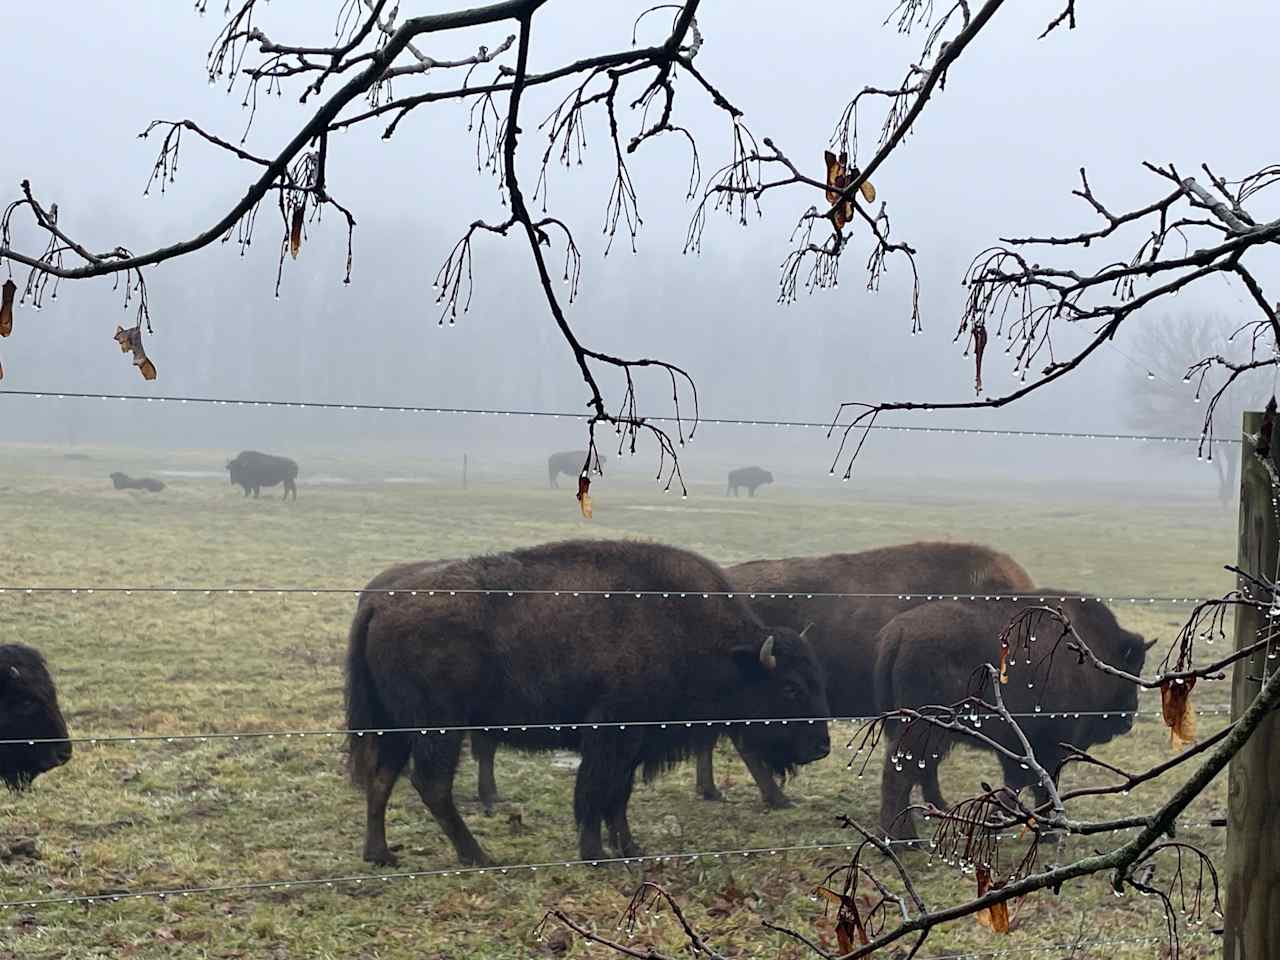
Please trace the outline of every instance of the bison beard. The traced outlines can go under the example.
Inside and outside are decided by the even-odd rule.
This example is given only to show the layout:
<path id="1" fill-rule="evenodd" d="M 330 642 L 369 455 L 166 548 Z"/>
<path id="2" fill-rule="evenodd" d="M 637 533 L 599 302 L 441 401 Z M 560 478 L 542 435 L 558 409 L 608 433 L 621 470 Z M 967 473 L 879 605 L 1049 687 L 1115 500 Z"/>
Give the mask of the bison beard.
<path id="1" fill-rule="evenodd" d="M 0 744 L 0 780 L 11 790 L 20 791 L 28 787 L 37 776 L 68 762 L 73 754 L 71 744 L 65 741 L 67 729 L 57 701 L 56 688 L 41 654 L 31 647 L 15 644 L 0 644 L 0 740 L 20 739 L 33 740 L 65 740 L 58 743 Z"/>
<path id="2" fill-rule="evenodd" d="M 566 542 L 400 573 L 390 571 L 397 593 L 363 595 L 352 626 L 347 661 L 347 724 L 351 730 L 472 726 L 492 726 L 491 740 L 533 750 L 569 747 L 582 753 L 573 802 L 581 858 L 602 859 L 602 825 L 622 855 L 638 854 L 625 813 L 637 770 L 647 778 L 686 758 L 704 732 L 683 724 L 526 731 L 519 724 L 593 723 L 828 716 L 828 706 L 812 650 L 794 631 L 768 629 L 742 600 L 721 596 L 702 601 L 630 597 L 625 589 L 727 593 L 732 588 L 717 566 L 694 554 L 654 544 L 588 541 Z M 411 782 L 465 864 L 492 863 L 459 815 L 452 794 L 463 734 L 452 731 L 348 737 L 351 779 L 366 790 L 367 824 L 364 857 L 376 863 L 395 863 L 385 838 L 385 810 L 392 788 L 412 756 Z M 743 736 L 756 752 L 782 766 L 818 760 L 830 750 L 826 722 L 752 725 Z M 618 590 L 617 597 L 445 595 L 448 589 L 556 590 L 569 585 L 586 590 Z M 416 582 L 440 592 L 407 593 Z"/>
<path id="3" fill-rule="evenodd" d="M 879 711 L 954 704 L 979 691 L 982 666 L 999 660 L 999 637 L 1024 605 L 994 601 L 925 603 L 892 619 L 880 632 L 875 670 L 875 694 Z M 1104 673 L 1085 663 L 1063 643 L 1057 646 L 1050 669 L 1047 659 L 1062 630 L 1056 622 L 1042 621 L 1039 640 L 1030 645 L 1032 665 L 1026 665 L 1026 647 L 1015 650 L 1008 683 L 1000 691 L 1010 713 L 1030 715 L 1017 720 L 1041 766 L 1055 777 L 1066 754 L 1063 742 L 1085 749 L 1129 731 L 1138 702 L 1135 684 Z M 979 741 L 956 736 L 921 722 L 906 727 L 893 723 L 886 725 L 887 754 L 882 777 L 880 821 L 885 834 L 898 840 L 918 837 L 908 808 L 913 783 L 922 782 L 925 802 L 944 810 L 948 808 L 938 786 L 936 766 L 957 741 L 979 746 Z M 1141 636 L 1123 629 L 1107 606 L 1074 598 L 1071 592 L 1040 588 L 1056 608 L 1060 606 L 1082 639 L 1102 661 L 1135 675 L 1142 673 L 1146 650 Z M 1038 804 L 1047 800 L 1047 791 L 1018 761 L 999 755 L 1006 784 L 1015 789 L 1031 786 Z M 985 719 L 980 732 L 1017 754 L 1023 749 L 1005 721 Z M 913 759 L 895 763 L 892 757 L 908 754 Z M 992 699 L 989 685 L 982 699 Z M 1045 716 L 1034 716 L 1038 706 Z"/>

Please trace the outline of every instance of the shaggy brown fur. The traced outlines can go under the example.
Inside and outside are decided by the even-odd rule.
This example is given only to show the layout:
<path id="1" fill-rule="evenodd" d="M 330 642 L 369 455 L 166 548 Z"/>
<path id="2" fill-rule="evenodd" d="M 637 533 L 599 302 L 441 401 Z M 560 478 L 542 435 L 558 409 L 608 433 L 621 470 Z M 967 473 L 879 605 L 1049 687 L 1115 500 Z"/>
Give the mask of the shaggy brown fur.
<path id="1" fill-rule="evenodd" d="M 55 685 L 42 655 L 36 649 L 20 644 L 0 644 L 0 740 L 26 739 L 35 740 L 56 740 L 68 738 L 67 728 L 59 706 Z M 22 791 L 39 775 L 68 762 L 73 754 L 70 742 L 0 744 L 0 780 L 11 790 Z"/>
<path id="2" fill-rule="evenodd" d="M 1034 589 L 1030 575 L 1010 556 L 978 544 L 925 541 L 842 554 L 749 561 L 725 569 L 739 590 L 757 593 L 750 601 L 765 621 L 806 632 L 826 676 L 828 699 L 836 716 L 866 716 L 879 712 L 872 693 L 877 632 L 893 617 L 925 601 L 921 598 L 896 599 L 896 594 L 929 591 L 962 594 L 1010 593 Z M 769 807 L 785 807 L 791 804 L 776 781 L 745 751 L 738 749 Z M 698 754 L 697 790 L 706 799 L 723 798 L 714 781 L 711 751 L 709 747 Z M 806 593 L 882 593 L 891 595 L 883 598 L 806 599 Z"/>
<path id="3" fill-rule="evenodd" d="M 351 729 L 420 727 L 428 733 L 351 736 L 348 744 L 352 780 L 367 789 L 366 859 L 394 863 L 385 838 L 385 807 L 392 788 L 412 754 L 411 781 L 465 863 L 491 863 L 456 810 L 451 790 L 463 736 L 457 732 L 431 732 L 430 727 L 474 725 L 511 728 L 491 731 L 492 739 L 530 750 L 570 746 L 582 752 L 574 803 L 582 858 L 602 858 L 601 825 L 606 823 L 625 856 L 636 852 L 625 813 L 637 770 L 649 775 L 685 758 L 705 733 L 682 724 L 570 731 L 518 729 L 521 724 L 663 721 L 677 719 L 824 717 L 829 709 L 812 650 L 794 631 L 768 629 L 743 600 L 723 597 L 700 601 L 627 596 L 629 589 L 718 592 L 731 589 L 721 569 L 695 554 L 655 544 L 601 541 L 572 541 L 463 561 L 399 578 L 397 594 L 365 594 L 350 634 L 347 670 L 347 721 Z M 748 727 L 743 741 L 774 770 L 818 759 L 830 750 L 825 722 Z M 425 587 L 540 590 L 585 589 L 619 591 L 615 596 L 492 595 L 400 592 L 417 580 Z"/>
<path id="4" fill-rule="evenodd" d="M 879 632 L 874 691 L 879 711 L 956 703 L 975 693 L 983 664 L 999 665 L 999 637 L 1026 602 L 944 602 L 922 604 L 894 618 Z M 999 688 L 1009 712 L 1032 715 L 1017 720 L 1041 766 L 1055 776 L 1066 753 L 1062 741 L 1084 749 L 1129 731 L 1137 705 L 1137 686 L 1083 663 L 1066 647 L 1058 647 L 1048 674 L 1041 663 L 1060 631 L 1045 623 L 1039 648 L 1030 656 L 1034 665 L 1027 665 L 1025 650 L 1014 650 L 1007 683 Z M 925 801 L 943 810 L 948 807 L 937 786 L 936 766 L 955 742 L 977 742 L 922 726 L 904 735 L 901 723 L 887 725 L 886 763 L 883 767 L 880 822 L 887 835 L 904 839 L 917 836 L 908 808 L 913 783 L 923 783 Z M 1070 592 L 1040 587 L 1050 606 L 1061 607 L 1081 637 L 1102 661 L 1137 676 L 1143 669 L 1146 650 L 1141 636 L 1121 628 L 1110 610 L 1101 602 L 1073 599 Z M 1007 785 L 1016 788 L 1031 786 L 1038 802 L 1048 798 L 1044 787 L 1018 762 L 998 753 Z M 1021 752 L 1021 747 L 1008 723 L 987 718 L 980 731 L 1009 750 Z M 991 702 L 990 684 L 983 699 Z"/>

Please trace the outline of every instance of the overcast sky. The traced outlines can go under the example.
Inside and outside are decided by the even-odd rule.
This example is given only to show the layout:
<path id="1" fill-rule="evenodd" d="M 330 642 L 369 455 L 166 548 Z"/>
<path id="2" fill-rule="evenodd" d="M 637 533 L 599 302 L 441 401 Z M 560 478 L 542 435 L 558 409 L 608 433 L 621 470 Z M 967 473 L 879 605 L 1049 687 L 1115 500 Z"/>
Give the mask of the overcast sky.
<path id="1" fill-rule="evenodd" d="M 909 336 L 907 270 L 896 260 L 878 294 L 863 289 L 867 244 L 858 236 L 843 265 L 841 285 L 786 306 L 776 304 L 778 271 L 799 213 L 820 199 L 798 188 L 766 196 L 763 218 L 743 230 L 731 218 L 711 217 L 700 258 L 680 254 L 692 207 L 684 196 L 689 150 L 674 136 L 647 144 L 631 162 L 644 224 L 634 258 L 622 238 L 606 260 L 600 227 L 613 169 L 603 116 L 590 116 L 585 165 L 551 172 L 550 211 L 571 225 L 585 254 L 583 289 L 569 316 L 588 344 L 613 353 L 659 356 L 688 367 L 702 387 L 703 411 L 720 416 L 828 417 L 838 400 L 968 399 L 974 375 L 954 337 L 964 297 L 960 279 L 972 256 L 1004 234 L 1074 232 L 1096 225 L 1084 203 L 1070 196 L 1084 165 L 1098 196 L 1118 209 L 1151 201 L 1166 187 L 1140 167 L 1144 160 L 1240 176 L 1277 159 L 1273 112 L 1274 69 L 1255 41 L 1280 29 L 1280 9 L 1264 0 L 1217 5 L 1189 0 L 1081 1 L 1078 29 L 1036 39 L 1061 2 L 1008 3 L 959 62 L 907 142 L 874 179 L 897 236 L 919 249 L 925 336 Z M 353 286 L 341 285 L 345 234 L 333 216 L 311 231 L 298 261 L 286 263 L 280 302 L 272 296 L 281 225 L 274 210 L 264 208 L 247 258 L 227 244 L 149 271 L 155 337 L 148 342 L 162 377 L 147 390 L 321 399 L 579 409 L 586 395 L 531 276 L 528 248 L 518 236 L 477 240 L 473 310 L 453 329 L 439 330 L 430 280 L 470 220 L 503 218 L 493 177 L 477 172 L 466 105 L 449 103 L 420 109 L 386 142 L 378 125 L 332 138 L 328 184 L 358 218 Z M 0 11 L 8 77 L 0 187 L 7 200 L 28 177 L 41 199 L 59 203 L 62 224 L 94 249 L 123 244 L 136 251 L 182 239 L 208 226 L 242 194 L 253 169 L 191 138 L 184 145 L 176 182 L 163 197 L 141 198 L 157 144 L 136 138 L 150 120 L 188 118 L 235 141 L 246 124 L 240 95 L 207 83 L 204 55 L 222 23 L 220 1 L 202 19 L 185 3 L 66 0 L 58 4 L 6 3 Z M 736 0 L 702 4 L 700 68 L 744 113 L 749 127 L 820 177 L 822 151 L 844 104 L 862 85 L 896 85 L 922 42 L 880 25 L 893 3 L 802 5 Z M 24 313 L 3 348 L 6 386 L 25 389 L 140 389 L 143 382 L 108 340 L 123 315 L 109 280 L 67 285 L 35 323 Z M 1145 373 L 1122 356 L 1134 339 L 1130 333 L 1044 399 L 969 423 L 1125 430 L 1127 389 Z M 535 21 L 530 67 L 536 71 L 629 45 L 632 20 L 648 3 L 553 0 Z M 258 23 L 281 43 L 326 43 L 338 3 L 327 0 L 272 0 Z M 697 134 L 705 174 L 728 159 L 728 123 L 699 89 L 681 79 L 674 119 Z M 273 155 L 306 116 L 293 88 L 261 105 L 246 148 Z M 522 177 L 531 191 L 546 138 L 535 126 L 569 87 L 539 90 L 525 108 Z M 1242 292 L 1215 278 L 1166 308 L 1250 318 Z M 466 56 L 481 42 L 496 47 L 512 29 L 505 25 L 427 42 L 434 57 Z M 1065 267 L 1130 256 L 1142 234 L 1130 233 L 1114 249 L 1060 253 Z M 396 94 L 457 84 L 453 73 L 397 83 Z M 653 380 L 642 397 L 647 413 L 665 413 L 669 387 Z M 1012 385 L 1007 363 L 995 362 L 985 377 L 994 392 Z M 1061 330 L 1059 351 L 1079 343 L 1088 331 Z M 864 144 L 873 143 L 881 117 L 864 117 Z M 654 16 L 640 38 L 660 40 L 663 23 Z M 19 247 L 43 245 L 20 226 Z M 439 8 L 403 0 L 406 14 Z M 1164 311 L 1130 322 L 1157 323 Z"/>

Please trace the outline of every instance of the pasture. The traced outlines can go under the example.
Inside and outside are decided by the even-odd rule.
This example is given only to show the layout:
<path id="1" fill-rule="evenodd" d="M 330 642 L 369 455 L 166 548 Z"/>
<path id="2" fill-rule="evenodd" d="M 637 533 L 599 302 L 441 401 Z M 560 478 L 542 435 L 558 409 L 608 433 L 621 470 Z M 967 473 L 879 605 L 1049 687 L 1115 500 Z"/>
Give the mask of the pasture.
<path id="1" fill-rule="evenodd" d="M 308 587 L 303 593 L 5 593 L 0 596 L 0 638 L 37 645 L 49 657 L 72 736 L 341 729 L 343 652 L 355 596 L 309 590 L 358 587 L 392 562 L 497 550 L 574 536 L 645 537 L 697 550 L 718 561 L 859 549 L 917 539 L 976 540 L 1013 553 L 1038 582 L 1099 593 L 1207 596 L 1230 587 L 1220 565 L 1235 559 L 1234 517 L 1209 499 L 1151 499 L 1135 488 L 946 488 L 922 479 L 889 485 L 771 486 L 752 498 L 725 499 L 722 482 L 699 484 L 685 501 L 647 485 L 611 479 L 594 485 L 595 519 L 582 522 L 570 489 L 546 490 L 545 465 L 530 463 L 523 477 L 460 487 L 429 463 L 389 463 L 383 473 L 415 482 L 377 482 L 370 467 L 352 483 L 316 483 L 318 474 L 343 474 L 343 464 L 300 452 L 299 500 L 282 504 L 278 486 L 248 501 L 219 474 L 221 451 L 157 452 L 86 447 L 89 460 L 69 460 L 59 449 L 13 446 L 0 464 L 0 532 L 6 585 Z M 759 924 L 765 918 L 835 949 L 831 922 L 810 892 L 845 855 L 836 847 L 621 867 L 572 866 L 155 899 L 5 909 L 0 915 L 0 958 L 416 958 L 606 956 L 553 928 L 535 931 L 544 912 L 557 905 L 609 937 L 642 876 L 664 884 L 715 948 L 733 957 L 801 958 L 812 954 Z M 42 777 L 28 795 L 0 796 L 0 900 L 378 874 L 360 859 L 365 802 L 344 780 L 339 737 L 78 744 L 71 764 Z M 832 755 L 788 785 L 794 809 L 766 812 L 744 767 L 724 742 L 716 759 L 725 804 L 695 800 L 691 764 L 637 790 L 630 811 L 637 838 L 648 855 L 845 843 L 836 815 L 876 822 L 880 756 L 862 777 L 847 768 L 849 726 L 835 726 Z M 933 935 L 921 956 L 1013 949 L 1044 958 L 1154 957 L 1165 926 L 1153 901 L 1115 897 L 1100 877 L 1022 902 L 1008 939 L 963 921 Z M 481 842 L 506 865 L 574 859 L 572 758 L 499 751 L 496 769 L 503 802 L 486 819 L 475 798 L 475 766 L 466 755 L 456 785 L 462 811 Z M 403 779 L 388 811 L 388 839 L 402 845 L 400 872 L 453 868 L 452 850 Z M 1135 731 L 1098 751 L 1113 763 L 1136 771 L 1170 754 L 1157 698 L 1143 693 Z M 1167 646 L 1191 605 L 1115 603 L 1120 622 Z M 958 899 L 974 880 L 920 851 L 903 851 L 931 905 Z M 999 773 L 991 757 L 960 750 L 941 769 L 943 791 L 956 800 Z M 1225 831 L 1201 825 L 1226 808 L 1222 778 L 1188 812 L 1181 835 L 1220 854 Z M 1176 788 L 1179 778 L 1076 809 L 1097 816 L 1128 814 Z M 634 940 L 676 956 L 685 941 L 670 915 L 644 915 Z M 160 494 L 115 491 L 105 476 L 112 469 L 160 477 L 169 486 Z M 1201 709 L 1227 705 L 1226 684 L 1206 684 L 1194 694 Z M 1187 957 L 1217 955 L 1217 938 L 1198 932 L 1185 945 Z M 1099 841 L 1073 840 L 1040 856 L 1060 860 L 1094 849 Z M 1201 735 L 1218 730 L 1226 718 L 1210 711 L 1200 718 Z M 1076 768 L 1069 783 L 1095 781 L 1101 775 Z"/>

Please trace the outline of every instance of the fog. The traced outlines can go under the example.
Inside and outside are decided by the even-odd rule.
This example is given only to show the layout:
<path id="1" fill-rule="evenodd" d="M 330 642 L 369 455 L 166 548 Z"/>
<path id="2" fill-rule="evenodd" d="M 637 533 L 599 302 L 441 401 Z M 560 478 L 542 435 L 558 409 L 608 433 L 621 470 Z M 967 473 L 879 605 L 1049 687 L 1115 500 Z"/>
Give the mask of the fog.
<path id="1" fill-rule="evenodd" d="M 773 191 L 749 227 L 712 215 L 699 254 L 681 253 L 694 204 L 685 198 L 690 151 L 677 136 L 649 142 L 629 160 L 643 220 L 634 255 L 622 234 L 607 257 L 601 227 L 614 166 L 603 114 L 590 114 L 584 165 L 550 169 L 550 211 L 571 226 L 584 255 L 582 285 L 568 317 L 587 345 L 616 355 L 661 357 L 687 369 L 697 382 L 702 413 L 712 417 L 827 421 L 840 401 L 970 399 L 974 369 L 954 339 L 965 294 L 959 282 L 972 256 L 1004 235 L 1077 232 L 1097 225 L 1086 205 L 1070 194 L 1084 165 L 1097 194 L 1117 210 L 1145 204 L 1166 191 L 1143 160 L 1244 175 L 1274 158 L 1266 64 L 1252 39 L 1280 28 L 1280 11 L 1262 0 L 1233 4 L 1231 16 L 1203 2 L 1086 4 L 1077 30 L 1035 39 L 1060 4 L 1009 5 L 960 61 L 903 146 L 874 179 L 898 237 L 918 249 L 924 334 L 910 336 L 910 272 L 894 258 L 879 291 L 865 290 L 866 236 L 858 235 L 843 261 L 839 287 L 777 304 L 779 268 L 799 214 L 819 199 L 800 189 Z M 133 323 L 110 279 L 63 284 L 39 314 L 19 307 L 14 334 L 0 345 L 5 389 L 580 412 L 588 395 L 536 284 L 528 247 L 519 235 L 476 239 L 472 308 L 443 328 L 431 278 L 472 219 L 502 220 L 494 177 L 479 171 L 465 103 L 421 107 L 385 142 L 378 122 L 331 138 L 328 189 L 357 216 L 352 284 L 344 286 L 345 228 L 332 213 L 310 228 L 298 260 L 285 262 L 278 300 L 274 287 L 282 226 L 271 203 L 264 204 L 250 250 L 224 243 L 146 271 L 154 332 L 146 342 L 160 379 L 146 384 L 110 339 L 117 323 Z M 43 202 L 58 202 L 61 225 L 92 248 L 142 251 L 204 230 L 241 196 L 255 169 L 188 136 L 173 185 L 142 197 L 158 143 L 136 137 L 151 120 L 189 118 L 234 141 L 247 123 L 239 92 L 208 84 L 203 58 L 222 20 L 194 15 L 188 4 L 8 4 L 0 15 L 9 85 L 0 178 L 7 201 L 26 177 Z M 356 458 L 371 449 L 517 463 L 583 445 L 582 425 L 568 420 L 3 398 L 0 441 L 224 449 L 323 446 Z M 700 68 L 745 114 L 746 124 L 816 175 L 835 118 L 858 88 L 897 84 L 922 42 L 879 26 L 888 2 L 858 14 L 740 0 L 702 10 Z M 876 434 L 863 463 L 872 475 L 1170 483 L 1211 491 L 1215 481 L 1189 444 L 1157 470 L 1142 444 Z M 1129 431 L 1127 399 L 1147 375 L 1128 330 L 1071 378 L 1005 410 L 895 418 L 892 422 L 1065 431 Z M 783 476 L 823 483 L 836 448 L 822 431 L 706 425 L 681 456 L 690 476 L 718 476 L 724 465 L 759 462 Z M 561 1 L 536 18 L 530 61 L 535 72 L 628 44 L 638 5 Z M 729 159 L 728 120 L 684 78 L 677 85 L 676 121 L 696 132 L 704 176 Z M 274 0 L 259 21 L 280 42 L 328 42 L 332 3 Z M 1156 323 L 1168 312 L 1214 311 L 1243 322 L 1252 317 L 1242 289 L 1214 279 L 1127 326 Z M 245 148 L 272 156 L 307 115 L 291 93 L 260 103 Z M 537 125 L 569 88 L 557 85 L 531 92 L 524 114 L 521 174 L 531 193 L 546 140 Z M 432 41 L 432 56 L 465 56 L 506 37 L 505 26 Z M 1060 252 L 1063 265 L 1085 268 L 1130 255 L 1143 236 L 1132 231 L 1106 250 Z M 657 417 L 672 413 L 666 378 L 640 375 L 641 413 Z M 984 378 L 993 395 L 1015 383 L 994 341 Z M 1058 356 L 1075 349 L 1093 331 L 1059 328 L 1054 339 Z M 396 94 L 457 83 L 444 71 L 427 81 L 410 78 Z M 14 246 L 37 253 L 44 242 L 19 219 Z M 621 401 L 621 376 L 598 367 L 610 406 Z M 656 468 L 656 450 L 643 442 L 636 477 Z M 658 39 L 663 24 L 650 17 L 640 39 Z M 881 118 L 865 117 L 863 141 L 873 141 Z"/>

